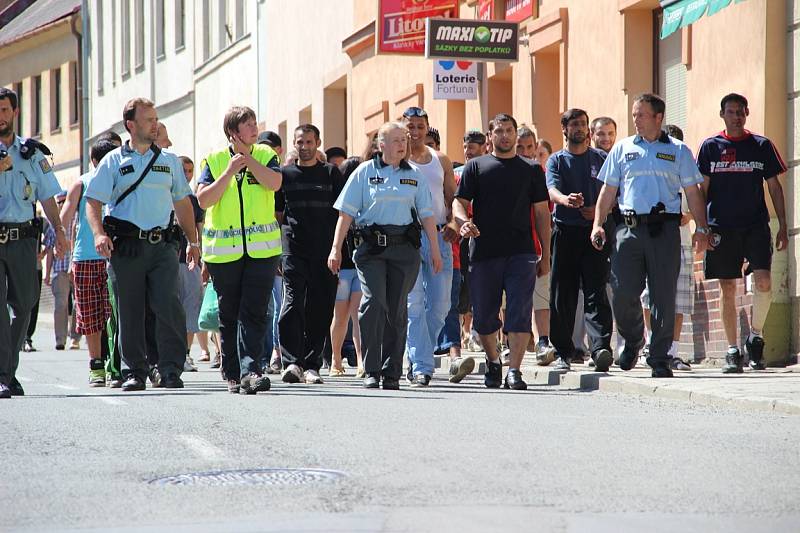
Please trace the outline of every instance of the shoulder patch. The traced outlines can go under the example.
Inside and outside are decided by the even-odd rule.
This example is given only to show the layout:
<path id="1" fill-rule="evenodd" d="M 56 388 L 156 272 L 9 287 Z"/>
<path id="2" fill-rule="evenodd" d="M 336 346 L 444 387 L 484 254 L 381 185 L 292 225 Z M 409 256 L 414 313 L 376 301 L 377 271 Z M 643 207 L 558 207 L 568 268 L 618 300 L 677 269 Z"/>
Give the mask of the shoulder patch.
<path id="1" fill-rule="evenodd" d="M 404 178 L 400 180 L 400 184 L 407 185 L 416 186 L 414 187 L 418 186 L 418 181 L 414 179 Z"/>
<path id="2" fill-rule="evenodd" d="M 657 159 L 666 160 L 666 161 L 675 162 L 676 158 L 677 157 L 673 154 L 659 152 L 655 155 Z"/>
<path id="3" fill-rule="evenodd" d="M 47 173 L 51 171 L 52 169 L 47 159 L 43 157 L 39 162 L 39 166 L 41 170 L 43 173 Z"/>
<path id="4" fill-rule="evenodd" d="M 152 167 L 152 171 L 155 172 L 167 173 L 171 173 L 171 168 L 167 165 L 153 165 Z"/>
<path id="5" fill-rule="evenodd" d="M 134 172 L 134 168 L 133 165 L 125 165 L 127 166 L 120 167 L 119 171 L 122 176 L 126 175 Z"/>

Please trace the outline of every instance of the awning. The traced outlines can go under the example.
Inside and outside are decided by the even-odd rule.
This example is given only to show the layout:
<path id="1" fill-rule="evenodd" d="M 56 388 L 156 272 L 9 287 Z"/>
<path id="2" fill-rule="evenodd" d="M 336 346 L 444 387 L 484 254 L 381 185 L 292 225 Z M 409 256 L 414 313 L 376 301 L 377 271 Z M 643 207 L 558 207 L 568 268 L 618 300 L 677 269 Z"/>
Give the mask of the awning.
<path id="1" fill-rule="evenodd" d="M 745 0 L 661 0 L 661 5 L 663 9 L 663 14 L 660 38 L 664 39 L 679 29 L 687 26 L 697 21 L 704 15 L 711 16 L 726 7 L 732 3 L 739 3 Z"/>

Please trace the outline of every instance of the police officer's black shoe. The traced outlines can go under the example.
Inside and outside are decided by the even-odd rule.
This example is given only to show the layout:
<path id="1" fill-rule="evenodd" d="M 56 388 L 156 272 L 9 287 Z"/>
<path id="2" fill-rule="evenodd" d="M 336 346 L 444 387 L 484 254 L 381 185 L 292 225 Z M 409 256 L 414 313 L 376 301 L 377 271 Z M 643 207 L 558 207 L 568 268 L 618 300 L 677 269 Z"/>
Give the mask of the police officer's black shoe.
<path id="1" fill-rule="evenodd" d="M 142 391 L 146 389 L 146 386 L 144 380 L 135 376 L 131 376 L 121 385 L 121 390 L 126 392 L 131 391 Z"/>
<path id="2" fill-rule="evenodd" d="M 15 377 L 10 381 L 9 387 L 12 396 L 24 396 L 24 390 L 22 386 L 19 382 Z"/>
<path id="3" fill-rule="evenodd" d="M 651 377 L 656 378 L 672 378 L 673 374 L 672 370 L 666 365 L 658 365 L 652 368 Z"/>
<path id="4" fill-rule="evenodd" d="M 510 368 L 505 378 L 504 386 L 506 389 L 519 390 L 527 390 L 527 383 L 523 380 L 521 371 L 518 369 Z"/>
<path id="5" fill-rule="evenodd" d="M 499 359 L 495 362 L 490 362 L 487 357 L 486 362 L 486 370 L 484 378 L 485 387 L 490 388 L 499 388 L 503 385 L 502 364 Z"/>
<path id="6" fill-rule="evenodd" d="M 372 389 L 376 389 L 380 387 L 380 373 L 368 373 L 363 382 L 364 388 Z"/>
<path id="7" fill-rule="evenodd" d="M 628 371 L 635 367 L 638 360 L 638 354 L 629 352 L 624 350 L 619 357 L 619 365 L 622 370 Z"/>
<path id="8" fill-rule="evenodd" d="M 763 357 L 764 343 L 763 338 L 759 336 L 755 336 L 751 341 L 749 337 L 745 344 L 745 350 L 748 356 L 750 368 L 754 370 L 766 370 L 766 365 L 764 364 Z"/>
<path id="9" fill-rule="evenodd" d="M 610 367 L 613 362 L 613 357 L 610 350 L 605 348 L 602 348 L 593 354 L 592 359 L 595 364 L 595 370 L 598 372 L 608 372 Z"/>
<path id="10" fill-rule="evenodd" d="M 152 388 L 158 388 L 162 387 L 162 378 L 156 366 L 150 368 L 148 375 L 148 379 L 150 380 Z"/>
<path id="11" fill-rule="evenodd" d="M 241 380 L 241 385 L 239 390 L 240 394 L 255 394 L 258 392 L 264 392 L 269 391 L 271 387 L 271 383 L 268 377 L 251 372 L 243 377 Z"/>
<path id="12" fill-rule="evenodd" d="M 743 373 L 743 358 L 738 348 L 729 348 L 725 358 L 726 362 L 722 369 L 722 374 Z"/>
<path id="13" fill-rule="evenodd" d="M 180 389 L 184 388 L 184 383 L 180 377 L 175 373 L 169 373 L 164 376 L 161 380 L 161 387 L 168 389 Z"/>
<path id="14" fill-rule="evenodd" d="M 571 359 L 566 357 L 559 357 L 555 362 L 552 368 L 558 371 L 571 371 Z"/>
<path id="15" fill-rule="evenodd" d="M 383 376 L 382 388 L 385 390 L 399 390 L 400 386 L 399 379 L 393 377 Z"/>

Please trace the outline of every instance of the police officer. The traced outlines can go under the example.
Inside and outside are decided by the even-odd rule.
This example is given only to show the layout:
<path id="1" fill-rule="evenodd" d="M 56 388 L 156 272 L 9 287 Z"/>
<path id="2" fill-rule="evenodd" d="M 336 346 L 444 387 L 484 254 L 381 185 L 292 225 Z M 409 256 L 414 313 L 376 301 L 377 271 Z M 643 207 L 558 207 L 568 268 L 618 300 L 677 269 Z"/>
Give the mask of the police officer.
<path id="1" fill-rule="evenodd" d="M 432 273 L 437 273 L 443 268 L 430 190 L 423 175 L 405 160 L 408 150 L 408 130 L 400 123 L 388 122 L 378 130 L 379 154 L 358 166 L 333 206 L 340 211 L 328 265 L 333 274 L 338 274 L 341 263 L 341 248 L 349 227 L 354 220 L 359 238 L 354 259 L 363 293 L 359 314 L 366 377 L 363 384 L 367 388 L 378 388 L 383 376 L 383 389 L 398 390 L 407 331 L 407 297 L 417 278 L 420 266 L 421 232 L 416 218 L 420 219 L 431 248 Z"/>
<path id="2" fill-rule="evenodd" d="M 668 352 L 671 345 L 674 322 L 677 280 L 681 261 L 680 235 L 679 231 L 681 202 L 680 189 L 684 190 L 689 208 L 697 223 L 693 239 L 696 251 L 704 252 L 708 245 L 708 234 L 702 193 L 698 186 L 702 179 L 689 148 L 683 143 L 661 131 L 666 105 L 658 95 L 642 94 L 633 99 L 632 116 L 637 134 L 622 140 L 612 148 L 597 177 L 604 183 L 599 195 L 590 240 L 596 249 L 601 250 L 608 239 L 603 225 L 618 193 L 623 222 L 617 226 L 611 266 L 612 305 L 619 333 L 626 342 L 619 359 L 620 368 L 630 370 L 635 364 L 643 344 L 644 326 L 639 298 L 647 278 L 649 283 L 652 318 L 652 333 L 648 363 L 652 368 L 652 377 L 672 377 Z"/>
<path id="3" fill-rule="evenodd" d="M 156 313 L 156 337 L 159 355 L 158 366 L 162 386 L 166 388 L 183 388 L 181 376 L 186 352 L 185 317 L 178 295 L 178 257 L 176 251 L 179 239 L 171 213 L 173 208 L 179 224 L 188 237 L 187 261 L 196 265 L 199 261 L 199 245 L 191 203 L 188 196 L 191 192 L 185 179 L 181 162 L 174 154 L 162 150 L 155 145 L 158 129 L 157 113 L 153 102 L 144 98 L 135 98 L 126 103 L 123 112 L 123 122 L 131 137 L 130 141 L 111 152 L 100 162 L 86 189 L 86 214 L 95 238 L 95 248 L 102 257 L 110 258 L 109 276 L 113 286 L 117 305 L 123 370 L 126 380 L 121 386 L 124 391 L 144 390 L 148 367 L 145 351 L 145 295 Z M 103 203 L 109 205 L 106 218 L 101 217 Z"/>
<path id="4" fill-rule="evenodd" d="M 19 361 L 19 355 L 30 318 L 31 311 L 37 299 L 38 280 L 35 266 L 37 259 L 37 244 L 40 230 L 34 222 L 36 201 L 40 202 L 47 218 L 55 229 L 56 239 L 55 249 L 57 257 L 62 257 L 67 248 L 66 234 L 59 218 L 59 210 L 54 197 L 62 190 L 44 153 L 48 149 L 32 140 L 23 140 L 14 133 L 14 123 L 18 116 L 18 98 L 15 92 L 6 88 L 0 88 L 0 311 L 0 398 L 24 395 L 24 391 L 15 376 Z M 13 321 L 6 310 L 7 306 L 12 309 Z"/>

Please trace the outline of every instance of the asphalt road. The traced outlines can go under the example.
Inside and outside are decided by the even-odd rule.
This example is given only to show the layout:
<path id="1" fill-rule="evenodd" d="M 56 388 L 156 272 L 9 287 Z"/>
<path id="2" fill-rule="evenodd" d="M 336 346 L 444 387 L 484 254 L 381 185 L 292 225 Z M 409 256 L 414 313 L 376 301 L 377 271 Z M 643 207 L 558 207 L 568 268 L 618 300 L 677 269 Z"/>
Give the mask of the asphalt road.
<path id="1" fill-rule="evenodd" d="M 272 392 L 251 396 L 228 395 L 218 373 L 203 365 L 199 373 L 183 374 L 188 387 L 180 391 L 148 390 L 140 394 L 87 388 L 86 351 L 23 353 L 19 374 L 28 395 L 0 402 L 0 529 L 39 531 L 459 531 L 689 531 L 799 531 L 800 460 L 796 451 L 800 436 L 800 417 L 695 407 L 682 403 L 532 385 L 527 392 L 487 391 L 477 376 L 453 386 L 439 375 L 428 390 L 365 391 L 353 377 L 326 380 L 324 386 L 287 385 L 274 380 Z M 213 473 L 198 484 L 172 484 L 158 479 L 200 472 Z M 264 471 L 215 475 L 219 470 L 317 469 L 310 473 Z M 37 335 L 38 346 L 52 345 L 51 332 L 43 328 Z"/>

